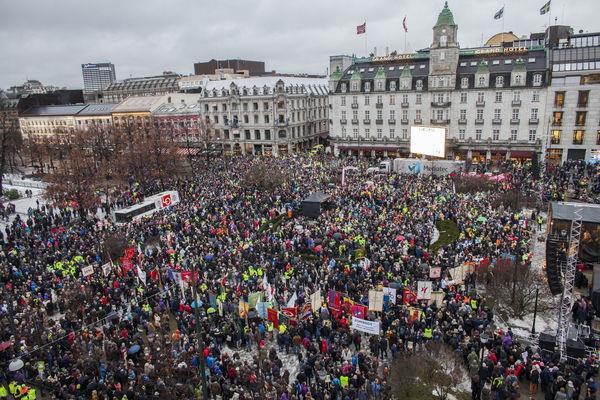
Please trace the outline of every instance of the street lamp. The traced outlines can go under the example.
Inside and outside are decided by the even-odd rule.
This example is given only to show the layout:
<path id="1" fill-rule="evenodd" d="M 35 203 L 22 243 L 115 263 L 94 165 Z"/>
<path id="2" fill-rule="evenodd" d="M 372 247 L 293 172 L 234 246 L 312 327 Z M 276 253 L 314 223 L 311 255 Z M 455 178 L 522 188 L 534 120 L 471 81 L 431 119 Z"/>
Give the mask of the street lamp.
<path id="1" fill-rule="evenodd" d="M 535 287 L 535 295 L 534 312 L 532 326 L 531 333 L 532 337 L 536 332 L 535 327 L 537 314 L 538 302 L 539 288 L 539 284 L 536 284 Z"/>

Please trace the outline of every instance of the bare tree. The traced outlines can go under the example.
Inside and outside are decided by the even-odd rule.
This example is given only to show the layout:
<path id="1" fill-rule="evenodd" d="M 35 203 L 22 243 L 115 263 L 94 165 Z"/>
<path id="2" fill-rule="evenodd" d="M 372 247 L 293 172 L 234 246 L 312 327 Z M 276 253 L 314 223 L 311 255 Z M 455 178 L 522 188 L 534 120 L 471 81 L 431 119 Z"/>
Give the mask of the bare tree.
<path id="1" fill-rule="evenodd" d="M 16 115 L 16 110 L 12 105 L 9 100 L 0 96 L 0 196 L 3 192 L 2 191 L 3 176 L 9 166 L 12 170 L 15 166 L 15 160 L 22 146 L 22 139 L 17 116 Z"/>
<path id="2" fill-rule="evenodd" d="M 87 212 L 97 207 L 99 200 L 96 189 L 98 180 L 98 166 L 95 162 L 93 154 L 94 150 L 86 132 L 76 131 L 66 137 L 60 146 L 61 156 L 57 167 L 53 169 L 46 178 L 49 184 L 46 194 L 48 198 L 60 204 L 71 204 L 76 208 L 82 218 L 86 216 Z"/>
<path id="3" fill-rule="evenodd" d="M 281 186 L 286 181 L 286 177 L 282 170 L 272 165 L 268 165 L 262 161 L 257 161 L 249 166 L 244 176 L 244 185 L 248 187 L 261 189 L 262 190 L 272 190 Z"/>
<path id="4" fill-rule="evenodd" d="M 518 262 L 508 258 L 499 258 L 497 262 L 486 267 L 481 267 L 477 269 L 476 275 L 477 281 L 484 283 L 486 303 L 503 313 L 512 317 L 520 318 L 533 311 L 535 301 L 536 285 L 532 284 L 534 282 L 544 282 L 545 278 L 540 270 L 534 269 L 531 265 Z M 543 292 L 548 290 L 546 285 L 540 285 L 536 288 L 540 290 L 540 299 L 547 299 L 551 298 L 551 294 Z M 549 306 L 543 301 L 539 301 L 538 310 L 542 310 Z"/>
<path id="5" fill-rule="evenodd" d="M 445 400 L 463 396 L 457 389 L 457 385 L 466 379 L 467 374 L 461 360 L 444 344 L 429 343 L 425 350 L 406 355 L 395 360 L 391 367 L 389 381 L 392 387 L 392 395 L 394 399 L 428 400 L 433 399 Z"/>

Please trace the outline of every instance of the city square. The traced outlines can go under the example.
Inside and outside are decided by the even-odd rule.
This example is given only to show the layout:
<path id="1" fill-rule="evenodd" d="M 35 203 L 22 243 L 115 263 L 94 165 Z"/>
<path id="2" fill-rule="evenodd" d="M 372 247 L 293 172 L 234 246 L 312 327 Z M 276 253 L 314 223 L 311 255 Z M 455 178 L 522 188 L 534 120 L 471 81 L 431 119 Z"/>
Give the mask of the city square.
<path id="1" fill-rule="evenodd" d="M 597 399 L 600 325 L 600 33 L 587 31 L 587 18 L 578 23 L 565 2 L 543 0 L 530 5 L 487 4 L 478 16 L 487 20 L 485 38 L 460 2 L 431 1 L 408 17 L 402 9 L 390 13 L 398 38 L 378 33 L 377 23 L 340 17 L 353 36 L 337 49 L 332 43 L 313 43 L 321 62 L 304 55 L 286 64 L 275 50 L 246 50 L 249 59 L 236 58 L 240 48 L 201 51 L 207 61 L 193 62 L 193 73 L 149 72 L 181 65 L 178 58 L 141 62 L 144 26 L 127 28 L 142 48 L 118 53 L 109 46 L 83 52 L 121 61 L 79 62 L 77 76 L 28 67 L 19 72 L 19 50 L 0 72 L 0 194 L 0 399 L 258 399 L 281 400 L 412 399 L 416 400 Z M 269 5 L 301 13 L 296 5 Z M 247 46 L 258 46 L 249 27 Z M 4 3 L 2 7 L 14 15 L 21 9 Z M 518 7 L 534 15 L 516 17 Z M 29 75 L 23 84 L 13 84 L 25 72 Z M 587 8 L 600 12 L 600 6 L 590 1 Z M 152 3 L 145 18 L 155 18 Z M 290 22 L 289 35 L 299 34 Z"/>

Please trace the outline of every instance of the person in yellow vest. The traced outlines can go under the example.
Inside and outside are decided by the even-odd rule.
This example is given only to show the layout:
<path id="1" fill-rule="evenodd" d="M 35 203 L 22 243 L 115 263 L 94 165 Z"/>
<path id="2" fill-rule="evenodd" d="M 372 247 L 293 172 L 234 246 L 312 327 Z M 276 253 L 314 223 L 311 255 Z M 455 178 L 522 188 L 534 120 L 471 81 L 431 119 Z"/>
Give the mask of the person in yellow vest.
<path id="1" fill-rule="evenodd" d="M 8 386 L 9 386 L 9 392 L 13 397 L 16 395 L 17 391 L 17 384 L 14 380 L 10 382 Z"/>
<path id="2" fill-rule="evenodd" d="M 37 398 L 37 396 L 36 389 L 32 387 L 33 388 L 29 388 L 29 390 L 27 394 L 27 400 L 36 400 Z"/>
<path id="3" fill-rule="evenodd" d="M 287 326 L 286 328 L 285 324 L 280 324 L 279 327 L 279 333 L 281 334 L 285 333 L 286 329 L 287 331 Z"/>
<path id="4" fill-rule="evenodd" d="M 477 300 L 475 299 L 471 299 L 470 304 L 470 305 L 472 309 L 472 310 L 476 311 L 478 307 Z"/>
<path id="5" fill-rule="evenodd" d="M 343 388 L 347 387 L 349 382 L 349 380 L 348 376 L 341 375 L 340 378 L 340 386 Z"/>
<path id="6" fill-rule="evenodd" d="M 267 330 L 269 334 L 269 339 L 273 340 L 273 332 L 274 326 L 273 322 L 268 322 L 267 325 Z"/>
<path id="7" fill-rule="evenodd" d="M 4 384 L 0 384 L 0 399 L 6 399 L 8 396 L 8 391 L 5 386 Z"/>
<path id="8" fill-rule="evenodd" d="M 428 328 L 430 327 L 424 329 L 423 337 L 426 339 L 431 339 L 432 337 L 432 328 Z"/>

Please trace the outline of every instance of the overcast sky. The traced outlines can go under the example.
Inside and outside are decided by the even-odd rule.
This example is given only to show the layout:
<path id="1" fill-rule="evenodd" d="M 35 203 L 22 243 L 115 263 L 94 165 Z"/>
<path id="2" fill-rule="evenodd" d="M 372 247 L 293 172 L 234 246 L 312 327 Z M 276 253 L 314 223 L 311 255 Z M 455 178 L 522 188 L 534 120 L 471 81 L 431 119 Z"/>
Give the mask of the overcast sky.
<path id="1" fill-rule="evenodd" d="M 212 59 L 241 58 L 266 61 L 266 69 L 286 72 L 325 73 L 330 55 L 355 53 L 361 55 L 365 52 L 365 36 L 356 36 L 356 26 L 367 21 L 367 45 L 370 52 L 377 45 L 378 54 L 384 53 L 386 46 L 404 53 L 403 17 L 407 17 L 408 33 L 406 37 L 409 51 L 427 47 L 431 41 L 431 30 L 443 5 L 443 0 L 217 0 L 0 0 L 0 88 L 5 88 L 34 78 L 48 84 L 78 88 L 83 87 L 80 64 L 90 62 L 112 61 L 115 65 L 118 78 L 159 74 L 166 70 L 190 75 L 193 71 L 193 63 Z M 502 21 L 495 21 L 492 16 L 505 4 L 505 30 L 521 35 L 544 30 L 548 17 L 539 15 L 539 10 L 546 0 L 449 0 L 449 6 L 459 27 L 459 41 L 462 47 L 479 46 L 481 41 L 502 30 Z M 552 0 L 552 23 L 557 16 L 559 24 L 572 25 L 577 30 L 600 31 L 600 22 L 595 21 L 600 10 L 600 0 Z"/>

